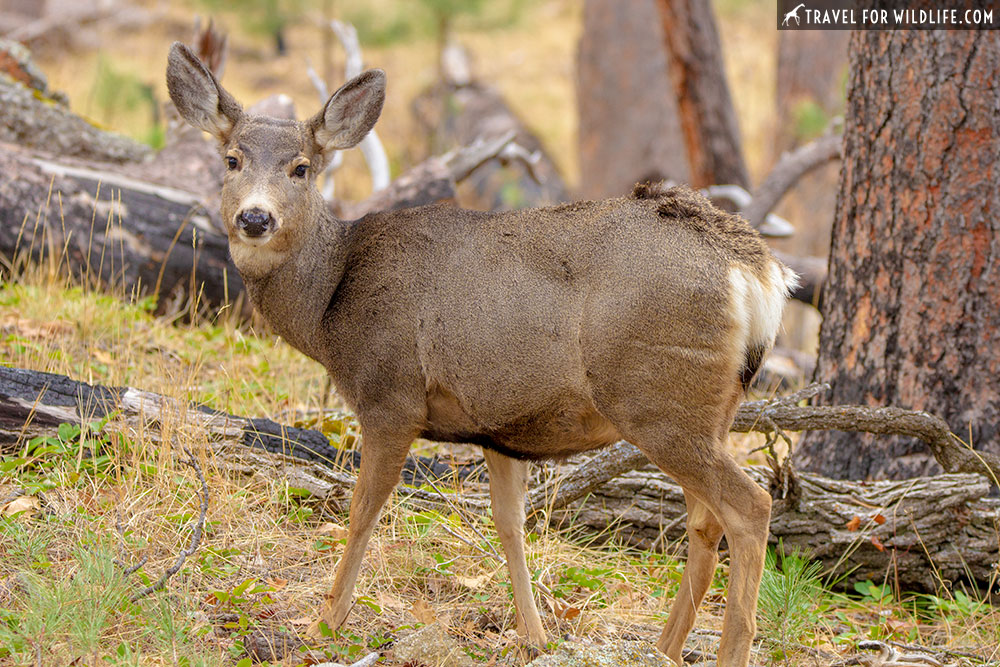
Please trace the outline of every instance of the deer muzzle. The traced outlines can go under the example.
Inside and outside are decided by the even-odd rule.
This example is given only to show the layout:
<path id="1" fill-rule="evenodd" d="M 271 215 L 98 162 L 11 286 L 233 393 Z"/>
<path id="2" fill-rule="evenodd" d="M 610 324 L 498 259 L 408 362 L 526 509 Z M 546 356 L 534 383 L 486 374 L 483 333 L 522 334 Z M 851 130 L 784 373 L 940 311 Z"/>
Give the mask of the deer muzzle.
<path id="1" fill-rule="evenodd" d="M 273 231 L 275 227 L 275 221 L 273 217 L 270 213 L 259 208 L 251 208 L 241 212 L 237 217 L 237 223 L 239 230 L 249 238 L 259 238 Z"/>

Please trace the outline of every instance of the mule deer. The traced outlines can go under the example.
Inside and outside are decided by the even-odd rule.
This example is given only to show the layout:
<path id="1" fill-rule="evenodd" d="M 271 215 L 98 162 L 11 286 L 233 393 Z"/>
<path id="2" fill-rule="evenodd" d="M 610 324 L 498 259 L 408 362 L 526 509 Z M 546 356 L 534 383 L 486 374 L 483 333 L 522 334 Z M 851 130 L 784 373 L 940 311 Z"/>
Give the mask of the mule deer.
<path id="1" fill-rule="evenodd" d="M 302 123 L 247 115 L 189 49 L 177 42 L 170 51 L 167 78 L 170 96 L 184 119 L 218 139 L 226 170 L 221 207 L 233 258 L 254 304 L 277 333 L 326 368 L 343 400 L 356 412 L 363 438 L 362 463 L 350 511 L 348 542 L 320 617 L 332 629 L 345 622 L 367 542 L 415 438 L 481 444 L 488 465 L 493 515 L 510 570 L 518 629 L 538 646 L 547 640 L 532 593 L 523 540 L 526 461 L 568 456 L 628 439 L 683 487 L 688 508 L 689 556 L 677 598 L 657 646 L 678 664 L 698 606 L 712 580 L 721 535 L 727 535 L 731 558 L 730 584 L 718 659 L 722 667 L 747 665 L 754 633 L 756 604 L 769 526 L 770 496 L 740 470 L 723 446 L 736 408 L 774 339 L 787 292 L 796 279 L 743 220 L 720 211 L 690 189 L 641 185 L 629 197 L 534 210 L 482 213 L 441 205 L 368 215 L 351 223 L 334 218 L 313 183 L 331 152 L 356 145 L 375 124 L 384 102 L 385 73 L 370 69 L 338 89 L 315 116 Z"/>

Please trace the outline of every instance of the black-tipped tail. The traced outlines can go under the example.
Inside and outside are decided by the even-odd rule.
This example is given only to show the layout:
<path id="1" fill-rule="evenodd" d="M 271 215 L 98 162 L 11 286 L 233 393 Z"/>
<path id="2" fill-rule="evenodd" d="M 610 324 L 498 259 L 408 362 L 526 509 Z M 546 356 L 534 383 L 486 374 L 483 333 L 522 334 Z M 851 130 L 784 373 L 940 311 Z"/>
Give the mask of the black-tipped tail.
<path id="1" fill-rule="evenodd" d="M 762 363 L 767 347 L 760 344 L 748 345 L 745 351 L 744 363 L 740 371 L 740 380 L 745 394 L 747 392 L 755 377 Z"/>

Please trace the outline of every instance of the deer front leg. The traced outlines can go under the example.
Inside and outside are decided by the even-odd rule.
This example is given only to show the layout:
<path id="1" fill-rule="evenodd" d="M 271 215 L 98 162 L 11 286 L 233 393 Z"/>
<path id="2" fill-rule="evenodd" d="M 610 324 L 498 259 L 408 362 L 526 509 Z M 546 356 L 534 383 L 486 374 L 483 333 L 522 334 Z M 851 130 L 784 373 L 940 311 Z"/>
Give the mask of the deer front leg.
<path id="1" fill-rule="evenodd" d="M 351 502 L 347 542 L 344 553 L 339 563 L 334 583 L 322 607 L 319 617 L 308 629 L 310 637 L 321 638 L 320 623 L 324 621 L 331 630 L 339 628 L 345 621 L 351 608 L 352 597 L 366 548 L 383 506 L 398 482 L 405 457 L 409 449 L 410 440 L 382 437 L 376 434 L 369 435 L 362 427 L 363 442 L 361 468 Z"/>
<path id="2" fill-rule="evenodd" d="M 544 647 L 547 641 L 533 595 L 530 577 L 525 558 L 523 525 L 525 520 L 524 503 L 527 469 L 527 464 L 485 449 L 484 454 L 490 475 L 491 506 L 495 523 L 507 561 L 511 579 L 519 634 L 527 636 L 531 643 L 539 647 Z"/>

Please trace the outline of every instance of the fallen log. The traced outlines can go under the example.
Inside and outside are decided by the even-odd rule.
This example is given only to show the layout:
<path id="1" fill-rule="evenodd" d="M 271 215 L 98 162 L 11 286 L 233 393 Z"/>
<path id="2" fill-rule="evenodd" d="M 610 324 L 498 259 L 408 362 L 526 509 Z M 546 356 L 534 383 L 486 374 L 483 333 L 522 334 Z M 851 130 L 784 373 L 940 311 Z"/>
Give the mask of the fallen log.
<path id="1" fill-rule="evenodd" d="M 996 580 L 998 564 L 998 536 L 1000 529 L 1000 499 L 987 497 L 990 485 L 986 478 L 972 474 L 949 474 L 898 481 L 862 482 L 832 480 L 805 473 L 798 473 L 799 494 L 795 499 L 774 501 L 771 519 L 771 544 L 780 542 L 786 552 L 796 548 L 821 563 L 831 580 L 891 582 L 903 590 L 932 592 L 955 581 L 971 579 L 986 587 Z M 589 531 L 637 548 L 663 550 L 685 537 L 686 509 L 682 489 L 653 467 L 646 467 L 602 484 L 585 497 L 552 514 L 554 523 Z M 771 484 L 769 469 L 758 467 L 747 470 L 765 489 Z"/>
<path id="2" fill-rule="evenodd" d="M 986 585 L 995 580 L 1000 548 L 1000 499 L 989 498 L 990 477 L 968 472 L 892 482 L 856 482 L 831 480 L 804 473 L 795 474 L 794 492 L 775 499 L 771 520 L 772 541 L 781 540 L 786 549 L 799 547 L 844 581 L 890 579 L 906 589 L 933 590 L 943 582 L 969 578 Z M 360 455 L 335 448 L 323 433 L 209 410 L 132 388 L 93 386 L 60 375 L 0 367 L 0 453 L 7 455 L 32 437 L 52 434 L 60 423 L 79 423 L 109 416 L 112 428 L 127 428 L 155 434 L 157 424 L 167 421 L 173 430 L 197 429 L 200 440 L 207 443 L 218 467 L 240 474 L 287 478 L 294 487 L 305 488 L 335 511 L 347 511 Z M 647 549 L 665 549 L 684 536 L 685 508 L 681 489 L 624 442 L 568 465 L 538 467 L 527 507 L 535 520 L 541 518 Z M 779 400 L 747 402 L 739 410 L 733 430 L 766 432 L 798 426 L 891 432 L 893 428 L 937 443 L 938 451 L 950 447 L 934 416 L 889 408 L 838 407 L 821 409 L 796 406 L 801 392 Z M 478 515 L 490 504 L 482 464 L 460 465 L 433 458 L 410 457 L 398 492 L 417 507 Z M 778 491 L 774 471 L 759 467 L 747 470 L 763 487 Z M 462 494 L 427 491 L 422 484 L 460 486 Z"/>
<path id="3" fill-rule="evenodd" d="M 110 166 L 50 158 L 20 147 L 0 144 L 0 172 L 17 176 L 0 182 L 0 253 L 14 265 L 28 257 L 37 262 L 51 261 L 84 285 L 120 288 L 127 292 L 138 286 L 141 294 L 157 294 L 161 309 L 196 294 L 205 306 L 219 306 L 243 292 L 242 282 L 228 259 L 228 246 L 216 212 L 205 207 L 197 195 L 177 188 L 141 181 Z"/>
<path id="4" fill-rule="evenodd" d="M 0 114 L 0 142 L 15 143 L 60 155 L 115 163 L 138 162 L 148 158 L 153 153 L 149 147 L 121 135 L 105 131 L 70 111 L 64 95 L 49 89 L 44 75 L 34 65 L 27 50 L 20 44 L 6 40 L 0 40 Z M 10 175 L 17 172 L 3 172 Z"/>

